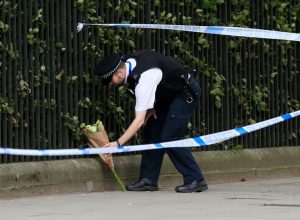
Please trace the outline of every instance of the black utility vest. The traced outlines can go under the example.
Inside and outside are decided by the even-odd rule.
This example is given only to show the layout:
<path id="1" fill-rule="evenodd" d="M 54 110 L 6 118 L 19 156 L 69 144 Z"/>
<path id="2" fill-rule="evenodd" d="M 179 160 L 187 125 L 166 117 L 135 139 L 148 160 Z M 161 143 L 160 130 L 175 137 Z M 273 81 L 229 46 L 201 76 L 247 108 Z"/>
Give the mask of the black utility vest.
<path id="1" fill-rule="evenodd" d="M 155 96 L 155 106 L 156 108 L 160 106 L 167 105 L 174 99 L 185 85 L 184 81 L 181 76 L 187 74 L 187 71 L 183 65 L 172 57 L 166 56 L 157 52 L 151 51 L 139 51 L 129 56 L 125 58 L 127 59 L 132 58 L 136 59 L 137 65 L 132 71 L 127 78 L 128 89 L 134 94 L 135 88 L 138 83 L 140 77 L 142 73 L 152 68 L 158 68 L 162 70 L 162 79 L 157 88 Z"/>

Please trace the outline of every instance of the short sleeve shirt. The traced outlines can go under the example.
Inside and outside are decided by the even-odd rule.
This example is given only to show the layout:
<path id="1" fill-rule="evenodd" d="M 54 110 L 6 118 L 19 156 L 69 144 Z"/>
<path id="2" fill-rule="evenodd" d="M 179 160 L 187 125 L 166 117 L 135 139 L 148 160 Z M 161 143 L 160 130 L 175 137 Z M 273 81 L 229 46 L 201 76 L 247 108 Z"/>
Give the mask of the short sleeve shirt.
<path id="1" fill-rule="evenodd" d="M 155 95 L 157 87 L 160 82 L 162 78 L 162 70 L 158 68 L 152 68 L 142 73 L 138 83 L 135 89 L 136 103 L 135 107 L 135 111 L 139 112 L 148 110 L 149 109 L 153 108 L 155 100 Z M 129 63 L 131 63 L 131 67 L 133 70 L 136 65 L 136 60 L 132 58 L 131 58 L 126 61 L 126 80 L 127 82 L 127 77 L 129 74 Z"/>

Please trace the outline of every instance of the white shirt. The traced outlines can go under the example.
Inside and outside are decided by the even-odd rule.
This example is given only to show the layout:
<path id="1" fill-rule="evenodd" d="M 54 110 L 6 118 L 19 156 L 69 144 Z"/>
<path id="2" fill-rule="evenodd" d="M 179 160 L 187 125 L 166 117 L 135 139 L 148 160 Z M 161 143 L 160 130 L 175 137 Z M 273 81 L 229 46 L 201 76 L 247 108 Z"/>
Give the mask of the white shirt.
<path id="1" fill-rule="evenodd" d="M 135 89 L 136 102 L 135 109 L 138 112 L 145 111 L 154 107 L 155 95 L 157 87 L 160 82 L 162 78 L 162 70 L 158 68 L 152 68 L 142 73 L 138 83 Z M 126 61 L 126 76 L 125 83 L 127 83 L 127 78 L 129 74 L 129 61 L 131 64 L 132 71 L 136 65 L 136 60 L 132 58 L 131 58 Z"/>

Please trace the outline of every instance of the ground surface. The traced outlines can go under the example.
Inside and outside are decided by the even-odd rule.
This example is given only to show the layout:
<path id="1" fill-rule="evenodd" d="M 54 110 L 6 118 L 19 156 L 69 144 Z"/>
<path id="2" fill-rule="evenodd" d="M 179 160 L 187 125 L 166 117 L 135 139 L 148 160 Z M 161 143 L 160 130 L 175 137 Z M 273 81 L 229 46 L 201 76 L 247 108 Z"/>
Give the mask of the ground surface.
<path id="1" fill-rule="evenodd" d="M 41 220 L 72 220 L 83 219 L 87 220 L 98 219 L 116 219 L 120 220 L 131 219 L 168 219 L 172 220 L 181 219 L 201 219 L 210 220 L 220 219 L 224 220 L 231 219 L 266 219 L 275 220 L 300 219 L 300 177 L 289 177 L 289 178 L 248 181 L 235 183 L 213 184 L 209 185 L 209 190 L 203 193 L 183 194 L 175 193 L 173 188 L 167 189 L 162 189 L 158 192 L 105 192 L 80 194 L 55 195 L 8 199 L 0 199 L 0 220 L 32 220 L 36 219 Z"/>

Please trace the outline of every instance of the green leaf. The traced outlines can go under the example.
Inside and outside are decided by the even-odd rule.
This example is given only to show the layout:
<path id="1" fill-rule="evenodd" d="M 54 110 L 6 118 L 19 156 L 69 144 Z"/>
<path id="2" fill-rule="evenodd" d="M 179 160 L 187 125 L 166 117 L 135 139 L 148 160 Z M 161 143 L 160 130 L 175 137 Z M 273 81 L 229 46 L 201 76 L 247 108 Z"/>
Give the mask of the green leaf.
<path id="1" fill-rule="evenodd" d="M 168 19 L 172 17 L 172 13 L 168 13 L 166 17 Z"/>
<path id="2" fill-rule="evenodd" d="M 260 102 L 259 109 L 259 110 L 264 111 L 268 110 L 267 109 L 267 105 L 266 102 L 262 101 L 264 102 Z"/>
<path id="3" fill-rule="evenodd" d="M 239 96 L 240 94 L 240 92 L 238 88 L 234 88 L 234 92 L 235 96 Z"/>
<path id="4" fill-rule="evenodd" d="M 214 96 L 223 96 L 224 94 L 224 92 L 220 89 L 222 88 L 214 88 L 214 89 L 210 91 L 210 94 Z"/>
<path id="5" fill-rule="evenodd" d="M 46 68 L 43 64 L 40 68 L 41 71 L 44 72 L 45 72 Z"/>
<path id="6" fill-rule="evenodd" d="M 130 13 L 131 17 L 136 17 L 135 11 L 133 10 L 131 10 Z"/>
<path id="7" fill-rule="evenodd" d="M 207 39 L 203 37 L 199 37 L 198 39 L 198 43 L 201 45 L 202 45 L 203 48 L 205 48 L 209 47 L 208 40 Z"/>
<path id="8" fill-rule="evenodd" d="M 119 112 L 123 112 L 123 109 L 121 107 L 117 107 L 116 110 L 116 112 L 121 113 Z"/>
<path id="9" fill-rule="evenodd" d="M 216 4 L 223 4 L 224 2 L 224 0 L 216 0 Z"/>
<path id="10" fill-rule="evenodd" d="M 6 32 L 8 30 L 9 26 L 9 25 L 6 24 L 0 20 L 0 30 L 3 30 L 1 31 Z"/>
<path id="11" fill-rule="evenodd" d="M 64 70 L 61 70 L 55 77 L 56 80 L 60 81 L 62 77 L 63 73 L 64 75 Z"/>
<path id="12" fill-rule="evenodd" d="M 242 150 L 243 149 L 243 145 L 239 144 L 233 146 L 233 150 Z"/>
<path id="13" fill-rule="evenodd" d="M 278 74 L 278 72 L 272 72 L 271 74 L 271 78 L 275 78 Z"/>
<path id="14" fill-rule="evenodd" d="M 221 98 L 218 96 L 216 96 L 215 99 L 215 106 L 219 109 L 220 109 L 222 105 Z"/>
<path id="15" fill-rule="evenodd" d="M 135 42 L 134 41 L 129 39 L 128 42 L 129 46 L 133 48 L 135 48 Z"/>

